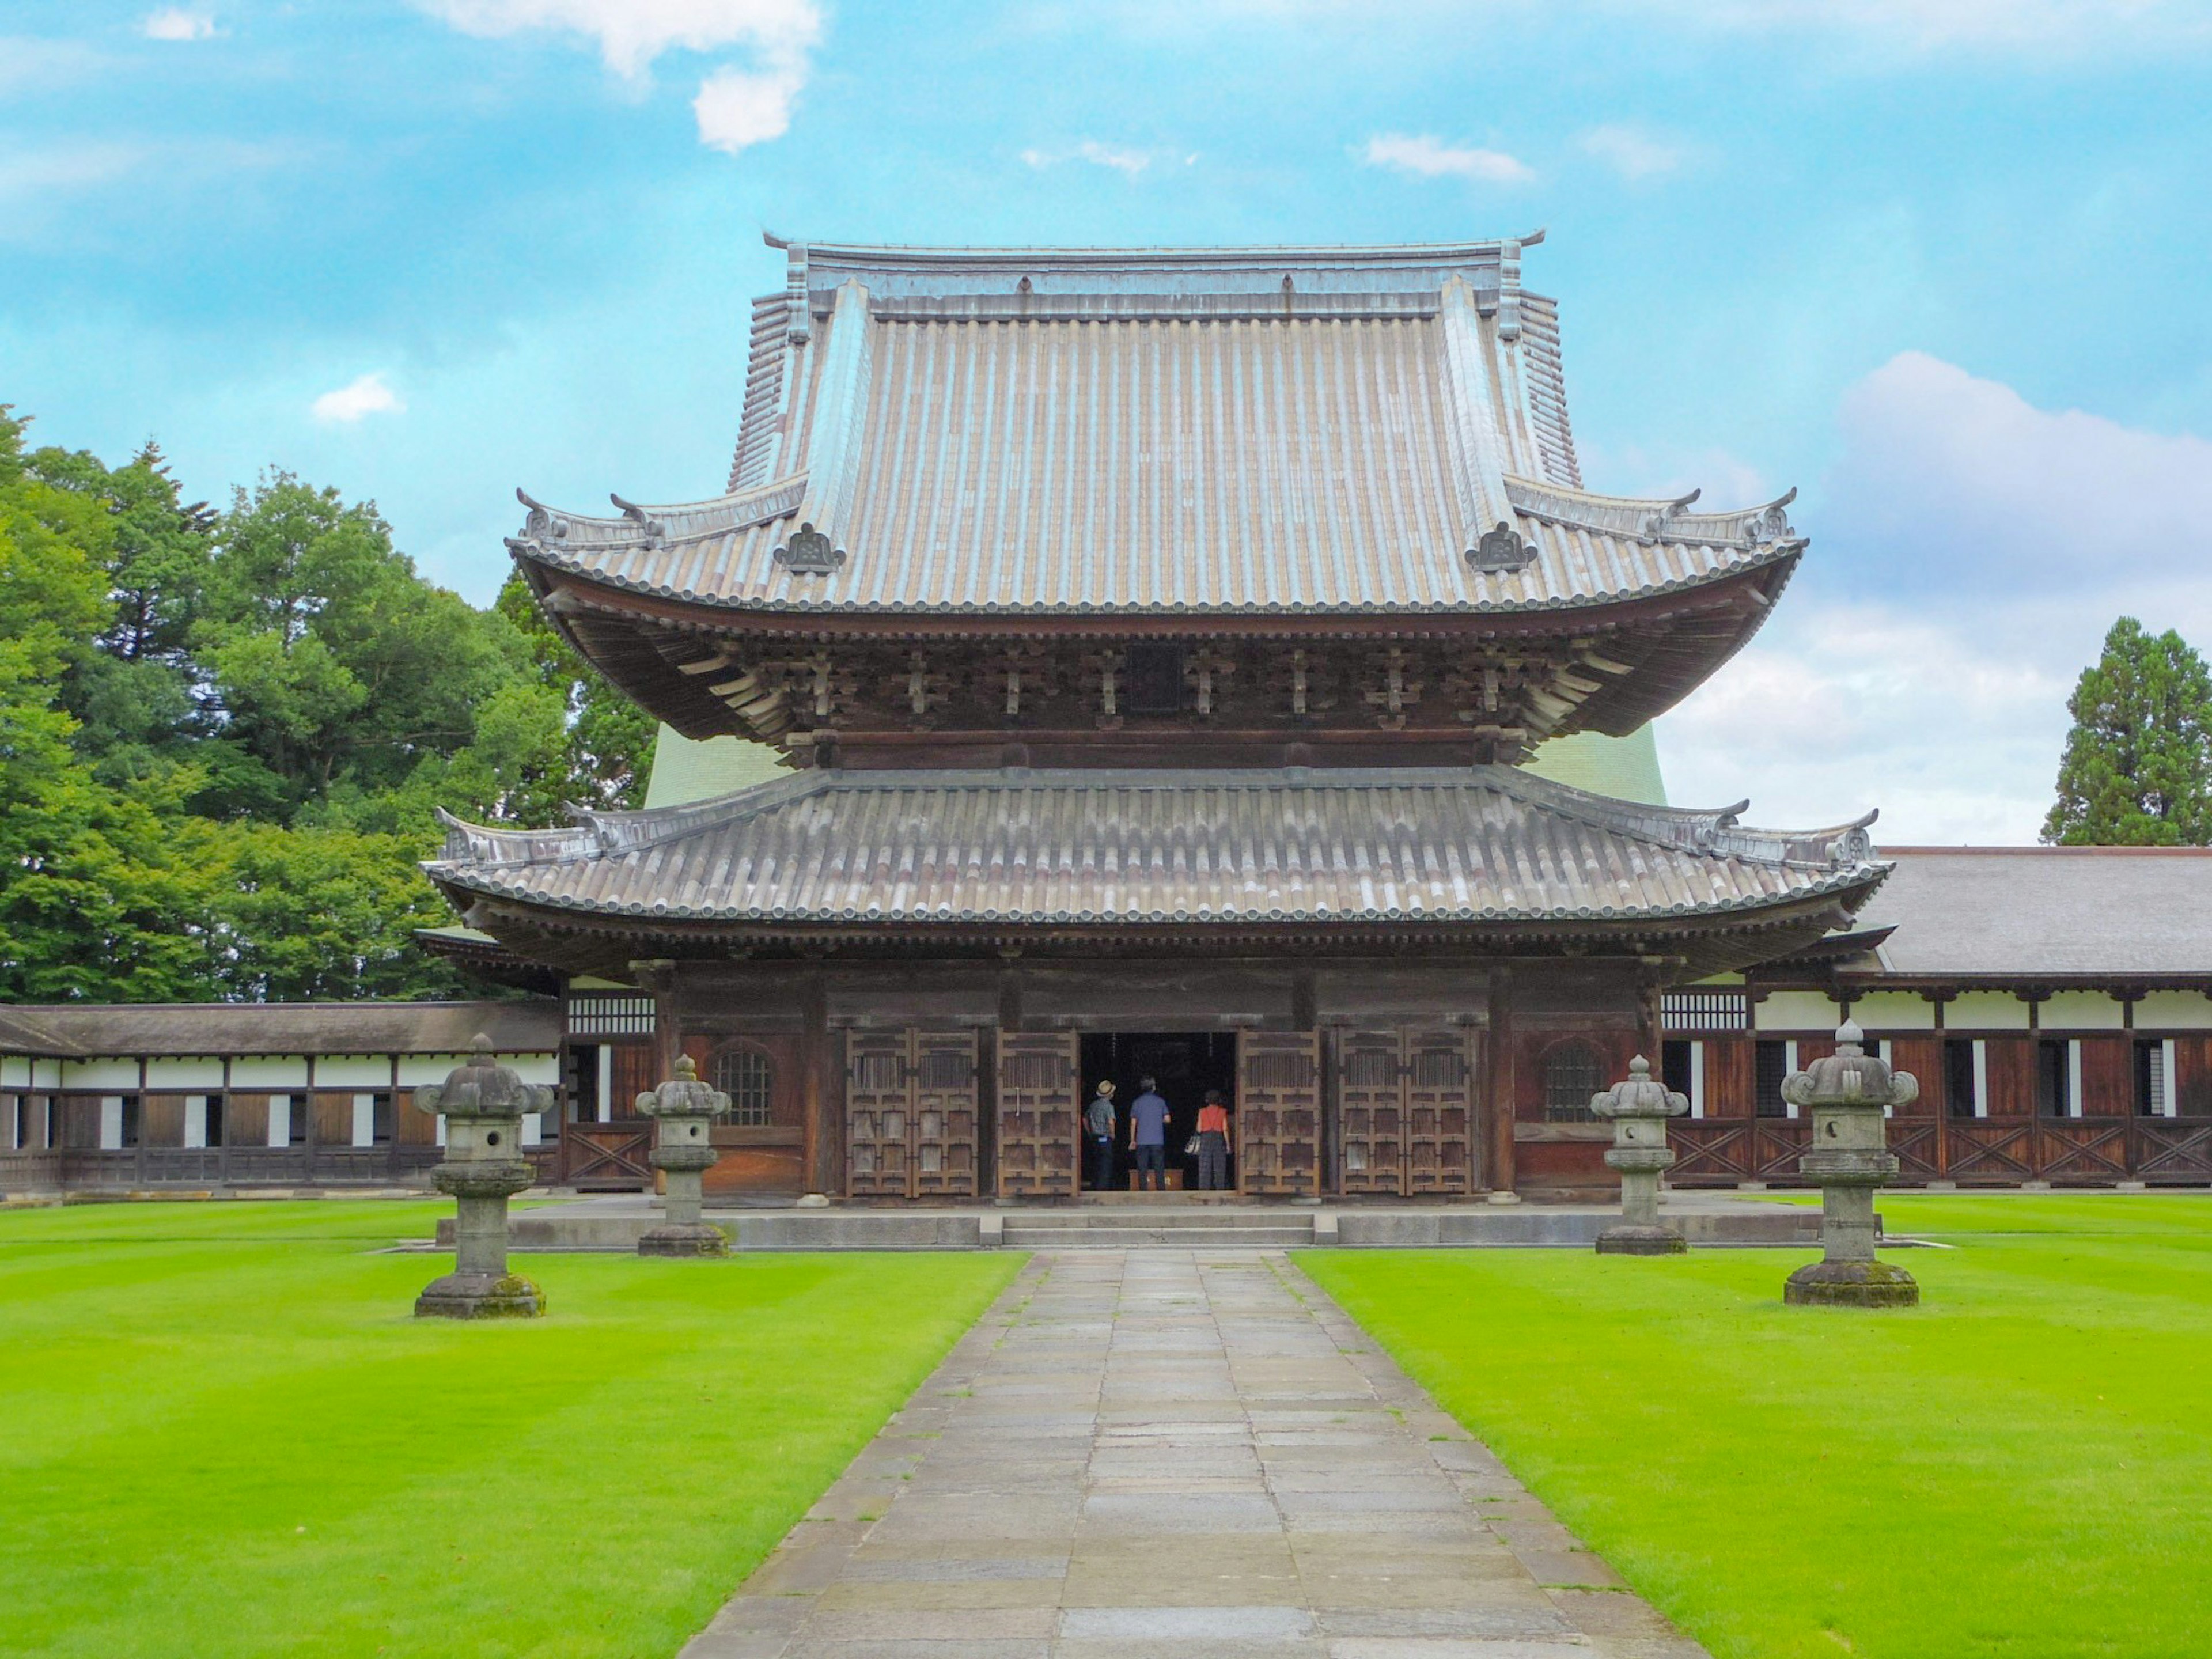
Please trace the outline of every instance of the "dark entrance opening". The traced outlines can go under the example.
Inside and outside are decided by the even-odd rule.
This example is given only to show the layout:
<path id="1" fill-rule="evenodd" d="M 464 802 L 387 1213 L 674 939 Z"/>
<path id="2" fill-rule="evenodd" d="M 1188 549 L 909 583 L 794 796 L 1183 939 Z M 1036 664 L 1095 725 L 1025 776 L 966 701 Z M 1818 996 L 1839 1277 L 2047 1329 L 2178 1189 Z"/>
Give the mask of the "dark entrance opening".
<path id="1" fill-rule="evenodd" d="M 1207 1089 L 1218 1089 L 1233 1110 L 1236 1100 L 1237 1038 L 1234 1032 L 1090 1033 L 1080 1038 L 1081 1096 L 1087 1103 L 1102 1079 L 1115 1084 L 1116 1133 L 1114 1190 L 1125 1191 L 1129 1188 L 1128 1109 L 1147 1075 L 1170 1108 L 1166 1161 L 1170 1172 L 1180 1171 L 1184 1190 L 1197 1189 L 1197 1161 L 1182 1150 L 1196 1131 L 1197 1115 Z M 1235 1126 L 1233 1117 L 1230 1189 L 1236 1187 Z"/>

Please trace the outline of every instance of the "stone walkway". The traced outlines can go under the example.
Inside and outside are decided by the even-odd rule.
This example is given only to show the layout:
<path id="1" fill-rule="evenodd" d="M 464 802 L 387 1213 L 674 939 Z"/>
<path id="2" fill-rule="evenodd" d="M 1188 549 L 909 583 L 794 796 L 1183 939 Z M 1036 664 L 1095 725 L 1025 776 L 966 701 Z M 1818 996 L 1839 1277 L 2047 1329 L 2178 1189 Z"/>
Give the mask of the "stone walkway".
<path id="1" fill-rule="evenodd" d="M 1276 1659 L 1703 1659 L 1705 1650 L 1673 1631 L 1419 1389 L 1279 1252 L 1225 1249 L 1066 1253 L 1038 1256 L 704 1632 L 682 1659 L 1231 1659 L 1247 1654 Z"/>

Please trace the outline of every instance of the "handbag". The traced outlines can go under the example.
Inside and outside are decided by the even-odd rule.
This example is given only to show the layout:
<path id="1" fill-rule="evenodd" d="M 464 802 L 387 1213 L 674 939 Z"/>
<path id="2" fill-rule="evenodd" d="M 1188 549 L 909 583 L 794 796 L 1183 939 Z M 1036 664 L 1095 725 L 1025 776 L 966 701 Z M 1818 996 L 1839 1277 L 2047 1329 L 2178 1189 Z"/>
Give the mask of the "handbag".
<path id="1" fill-rule="evenodd" d="M 1183 1150 L 1185 1157 L 1197 1157 L 1200 1151 L 1200 1137 L 1194 1133 L 1187 1141 Z"/>

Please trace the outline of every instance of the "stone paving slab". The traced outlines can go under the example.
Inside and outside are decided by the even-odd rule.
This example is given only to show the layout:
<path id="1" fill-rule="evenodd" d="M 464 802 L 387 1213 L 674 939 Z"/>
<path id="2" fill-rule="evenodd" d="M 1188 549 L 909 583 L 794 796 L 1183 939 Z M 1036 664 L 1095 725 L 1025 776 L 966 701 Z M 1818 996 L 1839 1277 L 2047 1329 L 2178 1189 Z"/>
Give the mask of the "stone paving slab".
<path id="1" fill-rule="evenodd" d="M 682 1656 L 681 1659 L 1707 1659 L 1577 1541 L 1278 1250 L 1224 1248 L 1040 1254 Z"/>

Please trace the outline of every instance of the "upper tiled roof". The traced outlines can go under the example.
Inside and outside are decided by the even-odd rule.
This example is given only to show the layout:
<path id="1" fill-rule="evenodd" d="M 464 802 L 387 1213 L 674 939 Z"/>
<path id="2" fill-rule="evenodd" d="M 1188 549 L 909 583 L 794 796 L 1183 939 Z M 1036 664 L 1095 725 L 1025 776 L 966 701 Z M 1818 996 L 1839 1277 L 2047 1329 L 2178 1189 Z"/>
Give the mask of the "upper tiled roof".
<path id="1" fill-rule="evenodd" d="M 2106 848 L 1909 848 L 1884 850 L 1896 867 L 1883 891 L 1857 920 L 1858 927 L 1895 927 L 1877 953 L 1882 972 L 1909 977 L 1994 977 L 2020 981 L 2045 977 L 2212 976 L 2212 849 Z"/>
<path id="2" fill-rule="evenodd" d="M 1882 877 L 1861 823 L 1802 833 L 1745 830 L 1732 810 L 1701 812 L 1614 802 L 1501 766 L 1445 770 L 1255 771 L 1228 776 L 1171 772 L 810 772 L 696 805 L 635 813 L 583 813 L 570 830 L 514 832 L 450 823 L 444 855 L 425 867 L 465 908 L 476 895 L 567 913 L 737 925 L 1219 924 L 1652 922 L 1755 913 L 1826 894 L 1851 910 Z"/>
<path id="3" fill-rule="evenodd" d="M 1583 492 L 1560 372 L 1556 307 L 1520 288 L 1522 240 L 1391 247 L 1186 250 L 930 250 L 790 245 L 787 289 L 757 303 L 743 422 L 727 495 L 702 502 L 623 507 L 618 518 L 532 508 L 515 551 L 528 561 L 616 589 L 741 611 L 989 612 L 1516 611 L 1574 607 L 1673 592 L 1795 558 L 1802 547 L 1777 503 L 1720 515 Z M 1478 569 L 1471 551 L 1502 524 L 1533 556 L 1513 569 Z M 827 538 L 836 568 L 805 574 L 781 556 L 805 524 Z"/>

